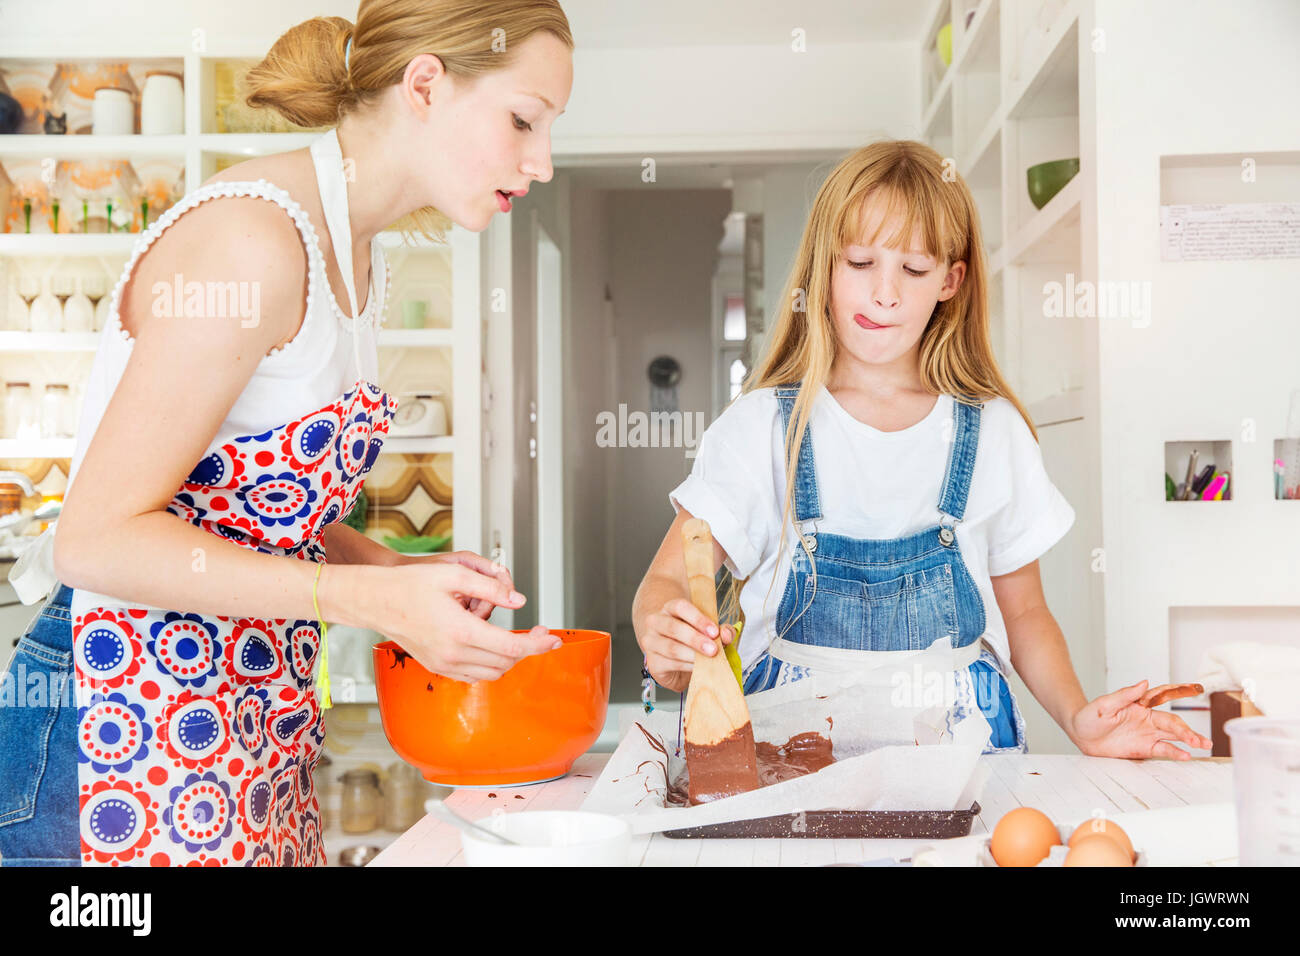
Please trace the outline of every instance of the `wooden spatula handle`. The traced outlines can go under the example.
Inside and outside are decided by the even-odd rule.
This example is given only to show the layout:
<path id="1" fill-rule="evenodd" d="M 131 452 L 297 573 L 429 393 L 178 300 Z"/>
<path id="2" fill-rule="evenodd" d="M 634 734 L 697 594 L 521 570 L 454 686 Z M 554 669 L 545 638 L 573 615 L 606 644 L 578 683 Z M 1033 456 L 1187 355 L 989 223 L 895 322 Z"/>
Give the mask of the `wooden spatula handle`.
<path id="1" fill-rule="evenodd" d="M 693 804 L 756 789 L 759 785 L 753 728 L 742 691 L 727 661 L 722 645 L 718 639 L 714 655 L 708 656 L 697 650 L 683 710 L 690 797 Z M 707 522 L 692 518 L 682 526 L 684 562 L 692 603 L 716 625 L 717 612 L 713 539 Z"/>
<path id="2" fill-rule="evenodd" d="M 686 522 L 682 529 L 685 566 L 692 603 L 714 623 L 718 623 L 715 582 L 715 574 L 713 566 L 713 541 L 709 525 L 703 519 L 693 518 Z"/>

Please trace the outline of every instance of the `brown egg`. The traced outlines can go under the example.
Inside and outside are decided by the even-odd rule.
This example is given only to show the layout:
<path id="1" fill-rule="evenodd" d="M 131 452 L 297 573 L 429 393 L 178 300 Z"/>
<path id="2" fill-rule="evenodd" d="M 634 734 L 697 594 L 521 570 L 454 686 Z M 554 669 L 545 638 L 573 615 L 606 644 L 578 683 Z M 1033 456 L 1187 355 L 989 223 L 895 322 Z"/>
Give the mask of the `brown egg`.
<path id="1" fill-rule="evenodd" d="M 1081 823 L 1074 831 L 1068 841 L 1068 846 L 1072 848 L 1081 840 L 1092 835 L 1103 835 L 1115 841 L 1125 851 L 1130 861 L 1135 861 L 1136 855 L 1130 839 L 1124 830 L 1117 824 L 1102 818 L 1094 818 Z"/>
<path id="2" fill-rule="evenodd" d="M 996 825 L 990 843 L 990 851 L 999 866 L 1010 867 L 1033 867 L 1048 856 L 1052 846 L 1061 844 L 1060 835 L 1052 821 L 1041 811 L 1028 807 L 1019 807 L 1003 815 Z"/>
<path id="3" fill-rule="evenodd" d="M 1067 855 L 1063 865 L 1067 867 L 1132 867 L 1132 859 L 1116 840 L 1102 834 L 1095 834 L 1082 837 L 1076 842 L 1072 843 L 1072 847 Z"/>

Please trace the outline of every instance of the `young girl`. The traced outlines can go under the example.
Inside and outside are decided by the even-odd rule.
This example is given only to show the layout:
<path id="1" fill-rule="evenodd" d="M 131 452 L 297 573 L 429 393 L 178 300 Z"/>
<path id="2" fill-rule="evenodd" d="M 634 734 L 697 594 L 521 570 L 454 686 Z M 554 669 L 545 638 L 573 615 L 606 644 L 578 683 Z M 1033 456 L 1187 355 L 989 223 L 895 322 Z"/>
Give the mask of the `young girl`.
<path id="1" fill-rule="evenodd" d="M 1046 474 L 1032 423 L 997 368 L 989 340 L 985 264 L 975 205 L 964 181 L 946 174 L 943 157 L 921 142 L 874 142 L 838 164 L 816 196 L 765 356 L 739 396 L 705 433 L 691 475 L 669 496 L 677 514 L 633 602 L 633 623 L 650 674 L 669 690 L 685 690 L 696 650 L 710 656 L 733 639 L 731 627 L 715 628 L 690 602 L 682 568 L 681 525 L 692 517 L 705 518 L 713 531 L 715 563 L 744 583 L 738 601 L 746 623 L 739 647 L 746 694 L 789 683 L 820 669 L 898 661 L 947 637 L 955 648 L 952 682 L 957 710 L 982 712 L 992 729 L 986 752 L 1026 751 L 1023 718 L 1004 677 L 1011 666 L 1084 754 L 1190 759 L 1171 739 L 1208 749 L 1211 743 L 1171 713 L 1151 709 L 1145 681 L 1088 702 L 1072 669 L 1063 635 L 1044 602 L 1037 560 L 1070 529 L 1075 514 Z"/>
<path id="2" fill-rule="evenodd" d="M 520 659 L 558 646 L 544 627 L 516 636 L 486 621 L 494 606 L 522 606 L 507 571 L 470 552 L 419 558 L 399 555 L 342 523 L 381 447 L 398 402 L 380 388 L 376 336 L 390 285 L 377 234 L 395 222 L 438 234 L 448 221 L 477 232 L 532 184 L 551 179 L 550 130 L 570 95 L 572 36 L 556 0 L 362 0 L 355 26 L 342 18 L 314 18 L 287 31 L 250 75 L 250 105 L 273 108 L 298 125 L 330 128 L 306 149 L 250 160 L 225 171 L 180 201 L 141 236 L 115 292 L 83 407 L 69 490 L 52 552 L 60 584 L 17 648 L 14 672 L 51 688 L 37 706 L 0 707 L 0 853 L 5 864 L 106 865 L 311 865 L 325 862 L 312 775 L 325 735 L 316 689 L 322 618 L 385 633 L 431 671 L 465 681 L 496 679 Z M 186 289 L 246 284 L 259 293 L 260 316 L 208 316 L 170 313 L 172 278 Z"/>

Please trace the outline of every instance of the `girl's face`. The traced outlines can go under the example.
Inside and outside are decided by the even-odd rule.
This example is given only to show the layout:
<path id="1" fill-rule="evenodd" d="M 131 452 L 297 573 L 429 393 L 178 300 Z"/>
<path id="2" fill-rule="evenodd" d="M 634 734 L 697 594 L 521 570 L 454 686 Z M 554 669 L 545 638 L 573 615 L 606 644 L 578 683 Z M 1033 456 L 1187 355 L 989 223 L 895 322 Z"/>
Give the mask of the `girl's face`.
<path id="1" fill-rule="evenodd" d="M 430 108 L 420 111 L 418 136 L 427 158 L 421 179 L 427 186 L 425 205 L 435 206 L 460 227 L 477 232 L 487 227 L 494 213 L 509 211 L 510 203 L 498 191 L 518 196 L 527 192 L 533 181 L 548 182 L 552 177 L 550 130 L 555 119 L 564 111 L 572 85 L 572 63 L 570 49 L 551 33 L 541 32 L 529 37 L 514 50 L 515 60 L 508 66 L 467 81 L 448 75 L 434 56 L 417 57 L 408 68 L 409 87 Z M 420 92 L 419 70 L 431 71 Z"/>
<path id="2" fill-rule="evenodd" d="M 914 365 L 921 337 L 937 303 L 954 296 L 965 274 L 966 262 L 939 262 L 925 250 L 918 234 L 901 249 L 894 249 L 859 238 L 845 247 L 832 271 L 830 308 L 839 347 L 837 362 L 847 359 L 864 366 Z M 858 237 L 876 237 L 877 243 L 894 234 L 900 226 L 894 221 L 879 223 L 880 214 L 868 205 Z"/>

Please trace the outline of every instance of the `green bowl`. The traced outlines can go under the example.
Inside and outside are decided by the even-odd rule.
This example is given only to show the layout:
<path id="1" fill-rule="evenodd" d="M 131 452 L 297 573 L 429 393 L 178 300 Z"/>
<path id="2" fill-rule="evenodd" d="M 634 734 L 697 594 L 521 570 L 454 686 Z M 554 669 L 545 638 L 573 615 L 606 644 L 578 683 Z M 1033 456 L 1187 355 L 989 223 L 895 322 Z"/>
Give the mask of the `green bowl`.
<path id="1" fill-rule="evenodd" d="M 1029 197 L 1036 209 L 1042 209 L 1080 170 L 1080 160 L 1076 157 L 1036 164 L 1027 169 L 1027 180 Z"/>

